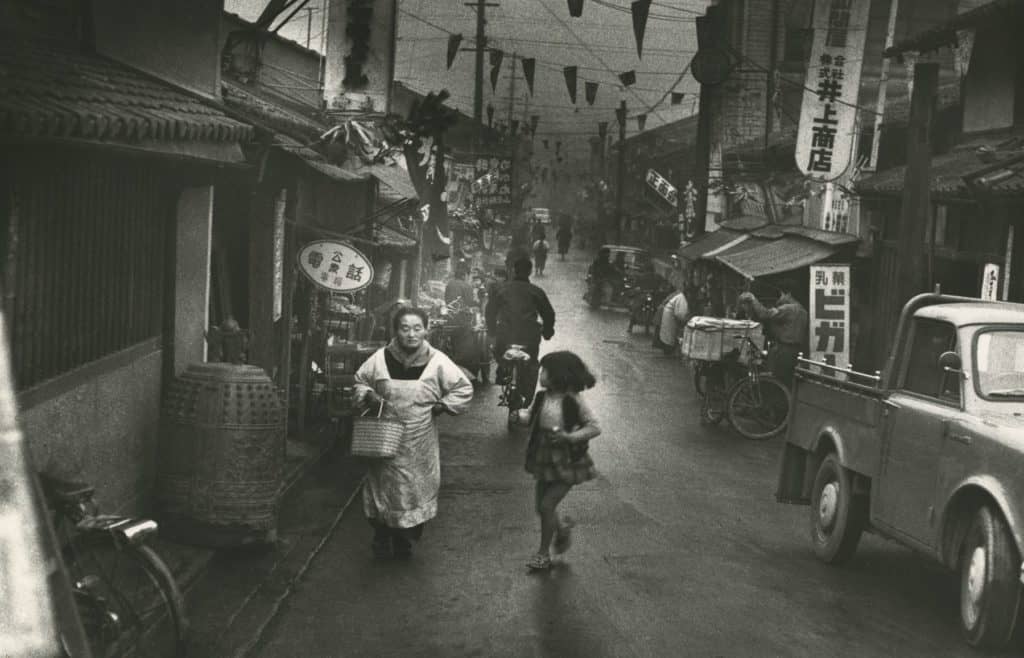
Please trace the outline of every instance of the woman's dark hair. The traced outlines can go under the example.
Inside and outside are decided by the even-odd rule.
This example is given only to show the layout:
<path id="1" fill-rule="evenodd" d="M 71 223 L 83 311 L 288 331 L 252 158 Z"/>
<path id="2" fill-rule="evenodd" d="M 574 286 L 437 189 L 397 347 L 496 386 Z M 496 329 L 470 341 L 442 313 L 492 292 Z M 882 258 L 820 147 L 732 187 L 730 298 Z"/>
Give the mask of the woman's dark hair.
<path id="1" fill-rule="evenodd" d="M 425 328 L 427 328 L 429 322 L 427 313 L 420 308 L 408 306 L 403 306 L 397 310 L 392 319 L 392 331 L 397 334 L 400 324 L 402 318 L 409 315 L 414 315 L 420 318 Z"/>
<path id="2" fill-rule="evenodd" d="M 550 387 L 556 391 L 568 391 L 579 392 L 591 388 L 596 384 L 596 380 L 583 362 L 575 353 L 568 351 L 556 351 L 547 354 L 540 359 L 540 364 L 547 372 Z"/>

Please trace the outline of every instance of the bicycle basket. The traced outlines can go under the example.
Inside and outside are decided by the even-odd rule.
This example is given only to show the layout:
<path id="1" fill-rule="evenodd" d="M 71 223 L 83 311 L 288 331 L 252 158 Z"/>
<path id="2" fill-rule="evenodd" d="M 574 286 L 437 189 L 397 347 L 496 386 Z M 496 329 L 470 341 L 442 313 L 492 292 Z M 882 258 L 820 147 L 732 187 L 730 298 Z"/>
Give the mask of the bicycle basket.
<path id="1" fill-rule="evenodd" d="M 381 417 L 384 405 L 383 400 L 376 416 L 358 416 L 353 419 L 353 426 L 351 452 L 353 456 L 373 458 L 390 458 L 395 456 L 398 452 L 405 429 L 404 423 L 396 418 L 387 418 Z"/>

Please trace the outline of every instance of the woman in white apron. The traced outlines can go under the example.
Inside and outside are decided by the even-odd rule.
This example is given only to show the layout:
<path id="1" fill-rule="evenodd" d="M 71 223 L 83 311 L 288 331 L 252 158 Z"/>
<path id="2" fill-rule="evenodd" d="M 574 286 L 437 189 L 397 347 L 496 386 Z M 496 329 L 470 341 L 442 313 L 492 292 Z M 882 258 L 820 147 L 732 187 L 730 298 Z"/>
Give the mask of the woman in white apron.
<path id="1" fill-rule="evenodd" d="M 405 423 L 405 432 L 400 449 L 396 457 L 376 460 L 371 464 L 363 488 L 364 513 L 375 531 L 372 547 L 376 557 L 407 557 L 411 555 L 412 541 L 420 538 L 424 523 L 436 516 L 440 479 L 439 443 L 435 418 L 442 413 L 454 415 L 463 411 L 472 399 L 473 389 L 469 379 L 445 354 L 431 347 L 425 339 L 427 331 L 427 316 L 422 310 L 408 307 L 399 310 L 393 318 L 393 341 L 376 352 L 360 367 L 355 376 L 356 396 L 372 407 L 383 400 L 384 414 L 395 416 Z"/>

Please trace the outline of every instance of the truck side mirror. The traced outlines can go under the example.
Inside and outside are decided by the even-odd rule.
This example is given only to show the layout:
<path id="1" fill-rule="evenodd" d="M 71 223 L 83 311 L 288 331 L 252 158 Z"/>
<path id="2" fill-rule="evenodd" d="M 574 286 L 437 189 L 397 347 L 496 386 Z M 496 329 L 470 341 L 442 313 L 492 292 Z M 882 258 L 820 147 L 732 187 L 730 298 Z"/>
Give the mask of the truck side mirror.
<path id="1" fill-rule="evenodd" d="M 939 358 L 939 366 L 943 371 L 952 372 L 962 372 L 962 362 L 960 357 L 955 351 L 946 351 L 941 354 Z"/>

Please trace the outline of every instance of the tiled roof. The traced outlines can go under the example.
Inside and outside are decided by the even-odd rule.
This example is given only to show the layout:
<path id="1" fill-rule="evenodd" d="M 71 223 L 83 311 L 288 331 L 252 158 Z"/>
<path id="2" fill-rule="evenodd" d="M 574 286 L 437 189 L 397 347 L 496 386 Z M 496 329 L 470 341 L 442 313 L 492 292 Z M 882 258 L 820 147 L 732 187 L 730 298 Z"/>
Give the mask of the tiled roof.
<path id="1" fill-rule="evenodd" d="M 693 261 L 698 259 L 705 254 L 713 250 L 718 249 L 741 237 L 742 234 L 725 229 L 720 229 L 715 231 L 706 233 L 696 239 L 688 244 L 680 248 L 678 253 L 681 258 Z"/>
<path id="2" fill-rule="evenodd" d="M 282 106 L 281 102 L 260 96 L 260 89 L 247 87 L 240 83 L 223 78 L 221 86 L 221 92 L 225 105 L 235 111 L 248 120 L 256 122 L 276 131 L 305 137 L 312 141 L 327 131 L 329 127 L 326 122 L 318 121 L 301 113 Z"/>
<path id="3" fill-rule="evenodd" d="M 886 51 L 885 56 L 895 56 L 907 51 L 926 52 L 936 50 L 944 46 L 956 43 L 957 30 L 1003 21 L 1009 26 L 1024 16 L 1024 0 L 994 0 L 974 9 L 960 14 L 941 25 L 915 35 L 901 41 Z"/>
<path id="4" fill-rule="evenodd" d="M 859 242 L 859 238 L 853 235 L 803 226 L 792 226 L 786 225 L 779 227 L 784 234 L 789 235 L 795 235 L 807 238 L 830 245 L 836 246 L 855 243 Z"/>
<path id="5" fill-rule="evenodd" d="M 278 133 L 275 137 L 275 146 L 284 153 L 296 157 L 309 167 L 317 172 L 334 180 L 344 182 L 355 182 L 368 179 L 368 176 L 360 175 L 339 166 L 329 163 L 326 158 L 318 152 L 308 147 L 303 146 L 299 141 Z"/>
<path id="6" fill-rule="evenodd" d="M 380 246 L 394 249 L 405 250 L 415 248 L 418 244 L 416 240 L 407 236 L 400 232 L 387 226 L 379 224 L 375 224 L 373 229 L 374 233 L 374 241 Z"/>
<path id="7" fill-rule="evenodd" d="M 211 104 L 204 103 L 175 88 L 115 62 L 101 57 L 6 38 L 0 40 L 0 137 L 25 137 L 70 138 L 132 143 L 142 140 L 175 141 L 236 142 L 252 139 L 253 127 L 230 118 Z"/>
<path id="8" fill-rule="evenodd" d="M 753 248 L 716 256 L 717 260 L 747 278 L 752 279 L 766 275 L 798 269 L 821 261 L 835 253 L 835 248 L 800 236 L 788 236 L 761 244 Z"/>
<path id="9" fill-rule="evenodd" d="M 960 146 L 949 153 L 932 157 L 930 169 L 931 193 L 938 198 L 964 197 L 970 194 L 967 181 L 974 176 L 981 187 L 995 194 L 1018 194 L 1024 190 L 1024 176 L 1021 172 L 1019 159 L 1024 155 L 1024 147 L 1020 143 L 1020 138 L 989 137 Z M 902 193 L 907 166 L 898 166 L 860 180 L 855 186 L 859 194 L 869 195 L 895 196 Z"/>

